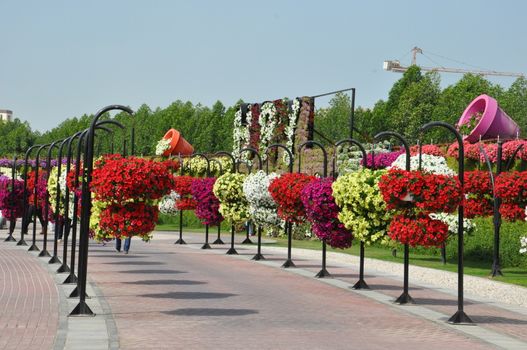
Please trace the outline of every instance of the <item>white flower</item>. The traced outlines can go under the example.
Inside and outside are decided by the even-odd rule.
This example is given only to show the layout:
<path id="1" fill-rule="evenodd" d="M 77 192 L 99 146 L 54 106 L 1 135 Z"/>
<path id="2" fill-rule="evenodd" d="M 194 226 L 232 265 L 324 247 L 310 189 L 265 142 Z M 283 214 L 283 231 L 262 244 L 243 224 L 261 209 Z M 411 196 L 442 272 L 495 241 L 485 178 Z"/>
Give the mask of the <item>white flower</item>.
<path id="1" fill-rule="evenodd" d="M 295 150 L 293 149 L 294 143 L 294 138 L 301 106 L 301 102 L 299 98 L 295 98 L 292 105 L 292 110 L 288 117 L 288 124 L 285 129 L 285 134 L 287 138 L 286 147 L 290 150 L 293 155 Z M 285 163 L 289 164 L 289 155 L 284 151 L 283 160 Z"/>
<path id="2" fill-rule="evenodd" d="M 260 149 L 265 150 L 273 137 L 274 133 L 277 123 L 277 112 L 276 107 L 273 102 L 267 102 L 262 105 L 259 117 L 260 133 Z M 262 155 L 262 160 L 266 159 L 265 152 Z"/>
<path id="3" fill-rule="evenodd" d="M 519 249 L 520 254 L 526 254 L 527 252 L 527 236 L 524 236 L 520 238 L 520 247 L 521 245 L 520 251 Z"/>
<path id="4" fill-rule="evenodd" d="M 248 175 L 243 184 L 243 192 L 249 204 L 249 213 L 256 225 L 266 226 L 271 225 L 279 225 L 281 221 L 277 214 L 277 206 L 268 190 L 271 181 L 279 175 L 274 173 L 267 175 L 264 171 L 260 170 L 259 171 Z"/>
<path id="5" fill-rule="evenodd" d="M 161 139 L 157 144 L 156 146 L 155 153 L 158 157 L 159 156 L 163 155 L 164 152 L 170 148 L 170 143 L 171 143 L 170 139 Z"/>
<path id="6" fill-rule="evenodd" d="M 458 232 L 458 214 L 440 213 L 429 213 L 429 217 L 435 220 L 440 220 L 448 226 L 448 231 L 450 235 L 456 235 Z M 464 218 L 463 221 L 463 234 L 471 234 L 475 230 L 476 226 L 470 219 Z"/>
<path id="7" fill-rule="evenodd" d="M 236 111 L 233 124 L 233 149 L 232 154 L 235 159 L 239 159 L 241 149 L 248 146 L 250 139 L 250 132 L 249 128 L 252 122 L 252 118 L 251 105 L 248 105 L 248 112 L 246 115 L 246 124 L 242 124 L 242 112 L 241 107 Z M 243 157 L 247 157 L 246 153 Z"/>
<path id="8" fill-rule="evenodd" d="M 176 208 L 176 201 L 180 199 L 180 198 L 179 194 L 172 190 L 170 193 L 162 198 L 159 204 L 159 209 L 161 213 L 168 215 L 175 215 L 179 212 Z"/>
<path id="9" fill-rule="evenodd" d="M 453 170 L 449 168 L 444 157 L 440 156 L 436 156 L 427 154 L 422 154 L 421 169 L 422 170 L 433 174 L 453 176 L 457 174 Z M 406 169 L 406 154 L 401 154 L 389 168 L 396 168 L 404 170 Z M 411 170 L 419 170 L 419 156 L 411 156 L 410 160 Z"/>

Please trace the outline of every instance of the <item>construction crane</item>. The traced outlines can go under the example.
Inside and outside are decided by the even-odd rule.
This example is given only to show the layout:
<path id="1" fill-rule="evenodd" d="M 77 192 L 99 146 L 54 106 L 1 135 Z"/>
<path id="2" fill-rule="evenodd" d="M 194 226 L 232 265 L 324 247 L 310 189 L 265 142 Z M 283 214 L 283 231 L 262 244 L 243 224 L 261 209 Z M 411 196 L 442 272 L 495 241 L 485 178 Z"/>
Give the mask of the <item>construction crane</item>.
<path id="1" fill-rule="evenodd" d="M 474 70 L 453 68 L 439 67 L 429 67 L 419 66 L 422 71 L 432 71 L 452 73 L 471 73 L 486 76 L 484 75 L 501 76 L 524 77 L 524 73 L 502 72 L 495 71 L 489 70 Z M 409 67 L 402 66 L 398 60 L 385 60 L 383 66 L 383 70 L 401 73 L 403 73 L 408 70 Z M 416 59 L 417 53 L 423 54 L 423 50 L 419 47 L 415 47 L 411 50 L 412 54 L 412 65 L 417 65 Z"/>

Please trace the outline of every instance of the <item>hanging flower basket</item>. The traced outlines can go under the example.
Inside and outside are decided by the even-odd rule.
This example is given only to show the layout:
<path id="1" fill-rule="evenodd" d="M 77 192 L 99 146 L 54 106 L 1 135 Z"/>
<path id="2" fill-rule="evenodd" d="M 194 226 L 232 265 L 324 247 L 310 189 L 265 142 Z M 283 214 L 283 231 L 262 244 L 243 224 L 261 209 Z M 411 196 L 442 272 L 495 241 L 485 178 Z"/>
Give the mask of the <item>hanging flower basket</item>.
<path id="1" fill-rule="evenodd" d="M 176 208 L 179 210 L 194 210 L 196 207 L 196 200 L 193 198 L 191 186 L 194 179 L 193 177 L 184 175 L 185 176 L 176 176 L 174 179 L 174 191 L 179 195 L 179 199 L 176 202 Z"/>
<path id="2" fill-rule="evenodd" d="M 284 220 L 295 223 L 301 223 L 305 222 L 306 214 L 304 206 L 301 197 L 301 193 L 305 186 L 315 179 L 315 177 L 306 174 L 298 173 L 289 173 L 281 175 L 270 183 L 269 190 L 272 197 L 278 206 L 278 216 Z"/>
<path id="3" fill-rule="evenodd" d="M 394 240 L 402 244 L 408 244 L 411 246 L 439 247 L 448 237 L 448 225 L 440 220 L 432 219 L 429 215 L 421 213 L 415 216 L 408 216 L 404 214 L 396 215 L 391 222 L 388 231 L 389 236 Z"/>
<path id="4" fill-rule="evenodd" d="M 196 178 L 192 181 L 191 188 L 192 195 L 197 204 L 196 206 L 195 215 L 201 220 L 202 224 L 207 225 L 217 226 L 223 221 L 223 217 L 219 212 L 220 201 L 214 196 L 213 189 L 216 179 L 214 178 Z"/>
<path id="5" fill-rule="evenodd" d="M 108 232 L 115 238 L 123 238 L 135 236 L 140 236 L 144 239 L 148 241 L 149 235 L 155 228 L 155 224 L 158 219 L 158 207 L 153 205 L 149 205 L 144 202 L 131 202 L 123 205 L 111 204 L 101 211 L 99 223 L 101 230 Z"/>
<path id="6" fill-rule="evenodd" d="M 237 173 L 228 173 L 219 177 L 216 181 L 213 187 L 213 193 L 220 202 L 219 212 L 224 218 L 232 223 L 243 223 L 250 218 L 248 210 L 248 203 L 243 192 L 243 185 L 246 175 Z"/>

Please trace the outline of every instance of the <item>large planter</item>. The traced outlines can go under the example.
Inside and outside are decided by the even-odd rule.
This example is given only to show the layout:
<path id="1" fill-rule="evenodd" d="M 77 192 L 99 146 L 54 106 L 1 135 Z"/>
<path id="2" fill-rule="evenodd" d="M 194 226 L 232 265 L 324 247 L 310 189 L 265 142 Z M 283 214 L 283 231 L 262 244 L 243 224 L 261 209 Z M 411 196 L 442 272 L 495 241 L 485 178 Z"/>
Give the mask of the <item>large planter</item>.
<path id="1" fill-rule="evenodd" d="M 170 148 L 166 150 L 163 154 L 164 156 L 175 155 L 179 154 L 182 155 L 191 155 L 194 151 L 193 146 L 189 143 L 181 136 L 180 132 L 174 129 L 170 129 L 163 137 L 165 139 L 170 140 Z"/>
<path id="2" fill-rule="evenodd" d="M 516 138 L 520 130 L 516 122 L 503 111 L 498 105 L 497 101 L 493 98 L 487 95 L 483 94 L 474 99 L 465 110 L 458 122 L 458 125 L 462 125 L 468 122 L 473 115 L 477 113 L 482 113 L 481 118 L 469 135 L 464 136 L 464 140 L 470 143 L 478 142 L 479 140 L 500 138 L 503 139 L 511 139 Z"/>

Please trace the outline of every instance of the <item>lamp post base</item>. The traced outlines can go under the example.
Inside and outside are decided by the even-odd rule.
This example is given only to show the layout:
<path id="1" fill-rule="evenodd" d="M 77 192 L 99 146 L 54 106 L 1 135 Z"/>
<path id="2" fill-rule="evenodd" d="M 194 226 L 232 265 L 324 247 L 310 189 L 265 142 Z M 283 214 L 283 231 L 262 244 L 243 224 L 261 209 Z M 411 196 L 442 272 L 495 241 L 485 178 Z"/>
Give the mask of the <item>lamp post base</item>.
<path id="1" fill-rule="evenodd" d="M 9 234 L 7 238 L 3 241 L 8 242 L 16 242 L 16 239 L 11 235 L 13 234 Z"/>
<path id="2" fill-rule="evenodd" d="M 201 248 L 202 249 L 211 249 L 211 245 L 210 247 L 209 243 L 205 243 Z"/>
<path id="3" fill-rule="evenodd" d="M 78 280 L 77 276 L 73 274 L 71 274 L 64 280 L 63 284 L 76 284 Z"/>
<path id="4" fill-rule="evenodd" d="M 60 259 L 56 256 L 52 256 L 52 258 L 47 262 L 50 264 L 54 264 L 61 263 Z"/>
<path id="5" fill-rule="evenodd" d="M 296 266 L 292 260 L 293 259 L 287 259 L 282 265 L 281 267 L 284 268 L 295 268 Z"/>
<path id="6" fill-rule="evenodd" d="M 221 244 L 219 245 L 225 244 L 220 238 L 216 239 L 212 244 Z"/>
<path id="7" fill-rule="evenodd" d="M 28 251 L 40 251 L 40 249 L 34 244 L 33 244 L 29 247 Z"/>
<path id="8" fill-rule="evenodd" d="M 26 246 L 28 245 L 26 241 L 24 239 L 20 239 L 22 240 L 18 241 L 17 246 Z"/>
<path id="9" fill-rule="evenodd" d="M 459 310 L 446 322 L 454 324 L 459 324 L 474 325 L 474 323 L 470 318 L 468 315 L 466 315 L 464 311 L 461 311 Z"/>
<path id="10" fill-rule="evenodd" d="M 240 243 L 242 244 L 253 244 L 253 243 L 248 236 L 246 239 L 245 237 L 245 240 Z"/>
<path id="11" fill-rule="evenodd" d="M 370 289 L 370 288 L 365 281 L 362 278 L 358 280 L 352 288 L 357 290 L 360 289 Z"/>
<path id="12" fill-rule="evenodd" d="M 44 250 L 40 252 L 38 256 L 41 257 L 51 257 L 51 254 L 46 250 Z"/>
<path id="13" fill-rule="evenodd" d="M 491 277 L 503 276 L 503 274 L 501 270 L 501 266 L 498 264 L 493 264 L 492 269 L 490 276 Z"/>
<path id="14" fill-rule="evenodd" d="M 320 270 L 315 276 L 317 278 L 321 278 L 332 277 L 330 273 L 324 268 Z"/>
<path id="15" fill-rule="evenodd" d="M 95 314 L 84 301 L 81 301 L 72 311 L 69 315 L 70 316 L 95 316 Z"/>
<path id="16" fill-rule="evenodd" d="M 393 302 L 401 305 L 408 304 L 415 304 L 415 302 L 411 296 L 406 292 L 404 292 Z"/>
<path id="17" fill-rule="evenodd" d="M 238 252 L 234 249 L 236 248 L 231 248 L 225 253 L 228 255 L 238 255 Z"/>
<path id="18" fill-rule="evenodd" d="M 61 263 L 63 264 L 58 268 L 56 272 L 59 273 L 63 273 L 70 272 L 70 270 L 69 265 L 68 267 L 65 263 Z"/>
<path id="19" fill-rule="evenodd" d="M 253 260 L 257 261 L 261 260 L 265 260 L 264 256 L 260 253 L 258 253 L 254 255 L 252 259 Z"/>
<path id="20" fill-rule="evenodd" d="M 180 238 L 175 242 L 174 243 L 174 244 L 178 244 L 182 245 L 187 243 L 181 238 Z"/>

